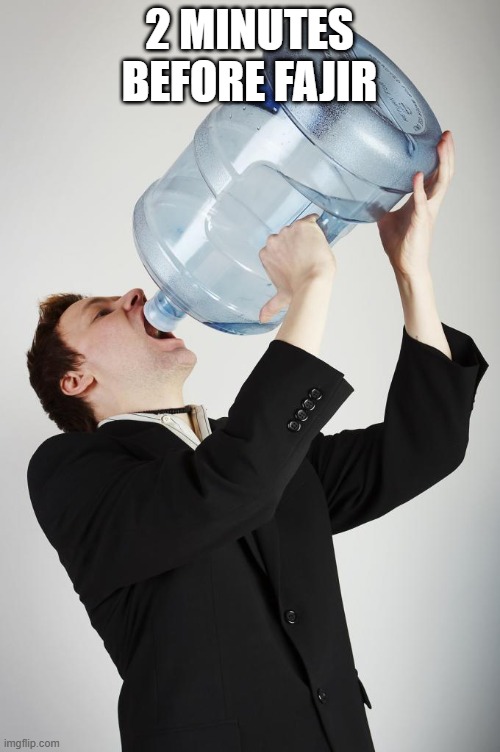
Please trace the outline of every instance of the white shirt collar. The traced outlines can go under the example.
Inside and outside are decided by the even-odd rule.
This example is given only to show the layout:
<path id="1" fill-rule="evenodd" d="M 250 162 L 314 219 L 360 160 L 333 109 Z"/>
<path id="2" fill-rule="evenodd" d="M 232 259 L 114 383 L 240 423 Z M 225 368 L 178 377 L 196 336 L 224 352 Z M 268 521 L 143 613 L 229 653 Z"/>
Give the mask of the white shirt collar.
<path id="1" fill-rule="evenodd" d="M 156 423 L 170 430 L 192 448 L 198 446 L 207 436 L 211 434 L 211 430 L 206 409 L 203 405 L 190 405 L 193 409 L 191 415 L 195 424 L 196 433 L 181 419 L 175 414 L 163 413 L 165 414 L 159 414 L 143 412 L 118 414 L 111 416 L 103 420 L 98 423 L 98 428 L 106 423 L 117 420 L 130 420 L 150 422 Z"/>

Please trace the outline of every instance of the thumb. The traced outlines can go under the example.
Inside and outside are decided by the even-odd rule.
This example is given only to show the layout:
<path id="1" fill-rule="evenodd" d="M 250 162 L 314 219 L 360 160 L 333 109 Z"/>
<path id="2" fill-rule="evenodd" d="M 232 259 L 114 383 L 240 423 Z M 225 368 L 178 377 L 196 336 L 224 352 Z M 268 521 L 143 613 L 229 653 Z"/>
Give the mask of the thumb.
<path id="1" fill-rule="evenodd" d="M 288 295 L 280 291 L 262 307 L 259 316 L 260 323 L 266 323 L 282 310 L 288 307 L 290 301 Z"/>

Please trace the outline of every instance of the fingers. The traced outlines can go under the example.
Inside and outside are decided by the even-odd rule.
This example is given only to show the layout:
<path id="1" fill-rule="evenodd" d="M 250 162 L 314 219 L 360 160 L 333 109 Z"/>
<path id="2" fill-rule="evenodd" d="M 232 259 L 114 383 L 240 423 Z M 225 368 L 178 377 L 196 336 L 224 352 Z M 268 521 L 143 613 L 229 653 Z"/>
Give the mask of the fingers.
<path id="1" fill-rule="evenodd" d="M 439 165 L 437 174 L 437 178 L 435 186 L 435 193 L 445 193 L 454 174 L 454 145 L 452 135 L 450 131 L 446 131 L 443 135 L 437 147 L 439 159 Z"/>
<path id="2" fill-rule="evenodd" d="M 442 139 L 439 143 L 437 148 L 439 159 L 439 164 L 436 183 L 435 187 L 437 191 L 441 190 L 448 185 L 451 179 L 451 168 L 449 158 L 449 151 L 447 141 Z"/>
<path id="3" fill-rule="evenodd" d="M 289 304 L 289 298 L 280 292 L 267 302 L 262 308 L 259 315 L 259 319 L 260 323 L 266 323 L 281 311 L 287 308 Z"/>
<path id="4" fill-rule="evenodd" d="M 282 229 L 288 229 L 293 227 L 294 225 L 302 223 L 302 224 L 311 223 L 316 223 L 319 218 L 319 214 L 313 213 L 296 219 L 288 225 L 284 225 L 286 226 Z"/>
<path id="5" fill-rule="evenodd" d="M 413 186 L 414 190 L 413 195 L 414 204 L 417 215 L 421 213 L 425 209 L 427 202 L 427 196 L 424 183 L 424 172 L 417 172 L 414 176 L 413 182 Z"/>
<path id="6" fill-rule="evenodd" d="M 283 226 L 279 233 L 274 233 L 268 236 L 267 243 L 269 240 L 278 238 L 280 233 L 281 233 L 282 234 L 291 229 L 295 225 L 301 223 L 316 223 L 320 215 L 317 213 L 310 214 L 295 220 L 288 225 Z"/>
<path id="7" fill-rule="evenodd" d="M 442 135 L 437 147 L 439 162 L 438 166 L 434 172 L 425 180 L 424 185 L 427 195 L 428 200 L 432 200 L 432 204 L 439 206 L 445 195 L 454 173 L 455 155 L 453 137 L 451 131 L 445 131 Z"/>
<path id="8" fill-rule="evenodd" d="M 455 147 L 454 142 L 453 135 L 451 131 L 448 130 L 444 132 L 443 137 L 446 137 L 446 141 L 448 153 L 447 156 L 449 165 L 450 175 L 450 179 L 453 177 L 455 169 Z"/>

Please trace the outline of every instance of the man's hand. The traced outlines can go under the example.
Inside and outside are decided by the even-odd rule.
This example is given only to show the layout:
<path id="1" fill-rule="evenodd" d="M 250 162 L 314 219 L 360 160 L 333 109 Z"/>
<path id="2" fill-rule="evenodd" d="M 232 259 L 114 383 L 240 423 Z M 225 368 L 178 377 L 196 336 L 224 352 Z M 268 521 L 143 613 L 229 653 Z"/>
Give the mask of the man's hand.
<path id="1" fill-rule="evenodd" d="M 451 131 L 445 131 L 437 147 L 439 159 L 439 166 L 424 184 L 423 173 L 417 173 L 414 178 L 414 193 L 400 209 L 383 216 L 378 223 L 381 240 L 394 271 L 401 297 L 406 331 L 411 337 L 438 349 L 451 359 L 452 355 L 438 314 L 429 265 L 430 246 L 434 227 L 438 212 L 453 175 L 454 169 L 454 146 Z"/>
<path id="2" fill-rule="evenodd" d="M 259 319 L 261 323 L 266 323 L 282 310 L 288 307 L 295 292 L 307 282 L 317 278 L 329 279 L 333 277 L 336 267 L 335 259 L 323 232 L 316 222 L 318 214 L 312 214 L 298 220 L 280 230 L 279 233 L 270 235 L 265 245 L 259 253 L 262 264 L 278 292 L 261 309 Z"/>
<path id="3" fill-rule="evenodd" d="M 299 347 L 314 355 L 319 354 L 326 321 L 336 267 L 335 259 L 323 232 L 316 222 L 318 215 L 313 214 L 298 220 L 268 238 L 266 246 L 258 253 L 263 265 L 277 290 L 276 295 L 262 307 L 260 314 L 261 323 L 267 322 L 283 309 L 288 309 L 275 338 Z"/>
<path id="4" fill-rule="evenodd" d="M 439 162 L 438 167 L 424 183 L 423 172 L 417 172 L 413 179 L 414 192 L 402 207 L 395 211 L 386 214 L 377 222 L 383 247 L 395 271 L 408 278 L 418 276 L 422 273 L 428 273 L 430 247 L 434 225 L 442 202 L 454 173 L 454 144 L 451 131 L 445 131 L 437 147 Z"/>

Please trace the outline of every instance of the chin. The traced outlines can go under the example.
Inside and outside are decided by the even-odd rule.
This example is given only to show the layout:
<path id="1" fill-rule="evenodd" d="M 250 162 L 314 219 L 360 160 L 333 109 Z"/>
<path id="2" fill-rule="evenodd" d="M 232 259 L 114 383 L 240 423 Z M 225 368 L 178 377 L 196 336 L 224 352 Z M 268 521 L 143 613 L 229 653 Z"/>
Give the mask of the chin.
<path id="1" fill-rule="evenodd" d="M 168 355 L 176 355 L 179 360 L 192 362 L 193 364 L 197 362 L 197 357 L 194 351 L 191 350 L 185 346 L 179 346 L 168 352 Z"/>

